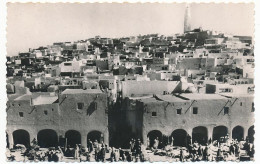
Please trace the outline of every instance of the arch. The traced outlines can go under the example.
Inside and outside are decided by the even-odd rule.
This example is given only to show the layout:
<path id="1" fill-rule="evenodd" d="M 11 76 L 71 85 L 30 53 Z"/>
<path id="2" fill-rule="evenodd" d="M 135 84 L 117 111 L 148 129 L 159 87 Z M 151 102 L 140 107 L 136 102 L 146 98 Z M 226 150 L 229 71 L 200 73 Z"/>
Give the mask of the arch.
<path id="1" fill-rule="evenodd" d="M 100 142 L 104 141 L 103 134 L 99 131 L 96 130 L 89 132 L 87 136 L 87 140 L 89 140 L 93 142 L 96 140 L 100 143 Z"/>
<path id="2" fill-rule="evenodd" d="M 13 133 L 13 140 L 14 146 L 18 144 L 21 144 L 27 147 L 31 146 L 30 145 L 30 136 L 28 131 L 21 129 L 17 130 L 16 129 Z"/>
<path id="3" fill-rule="evenodd" d="M 75 147 L 77 143 L 78 144 L 81 144 L 81 136 L 80 132 L 79 132 L 75 130 L 69 130 L 65 133 L 65 137 L 67 141 L 67 145 L 71 147 Z"/>
<path id="4" fill-rule="evenodd" d="M 177 129 L 173 131 L 171 135 L 171 137 L 172 145 L 177 146 L 187 146 L 187 132 L 183 129 Z"/>
<path id="5" fill-rule="evenodd" d="M 216 126 L 215 128 L 214 126 L 213 133 L 213 138 L 212 136 L 213 140 L 221 141 L 221 138 L 227 136 L 228 134 L 228 128 L 225 126 Z"/>
<path id="6" fill-rule="evenodd" d="M 241 81 L 241 84 L 244 84 L 244 81 Z"/>
<path id="7" fill-rule="evenodd" d="M 162 136 L 163 136 L 161 132 L 162 131 L 157 130 L 153 130 L 151 131 L 147 134 L 148 139 L 149 137 L 149 143 L 150 141 L 149 145 L 150 147 L 154 145 L 154 141 L 157 137 L 158 139 L 160 144 L 162 141 Z"/>
<path id="8" fill-rule="evenodd" d="M 237 126 L 233 128 L 232 133 L 232 138 L 234 139 L 238 139 L 236 140 L 240 141 L 244 140 L 243 136 L 244 138 L 244 128 L 241 126 Z"/>
<path id="9" fill-rule="evenodd" d="M 241 84 L 240 80 L 239 82 L 238 80 L 238 84 Z"/>
<path id="10" fill-rule="evenodd" d="M 40 131 L 39 131 L 37 135 L 37 137 L 38 145 L 43 148 L 54 147 L 56 147 L 58 144 L 58 137 L 56 131 L 51 129 L 44 129 Z"/>
<path id="11" fill-rule="evenodd" d="M 198 127 L 193 128 L 192 133 L 192 140 L 194 144 L 195 141 L 199 143 L 199 144 L 206 145 L 206 144 L 208 141 L 208 131 L 206 127 L 202 126 L 198 126 Z"/>
<path id="12" fill-rule="evenodd" d="M 254 141 L 254 133 L 255 135 L 254 125 L 252 126 L 248 129 L 248 141 L 251 143 L 255 142 Z"/>

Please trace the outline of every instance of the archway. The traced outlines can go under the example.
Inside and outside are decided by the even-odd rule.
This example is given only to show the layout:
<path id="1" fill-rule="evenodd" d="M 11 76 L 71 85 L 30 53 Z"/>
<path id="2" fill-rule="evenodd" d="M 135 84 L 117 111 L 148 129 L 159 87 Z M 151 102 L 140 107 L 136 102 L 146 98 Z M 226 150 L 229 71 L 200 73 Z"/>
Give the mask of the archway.
<path id="1" fill-rule="evenodd" d="M 70 130 L 65 133 L 65 137 L 67 141 L 67 145 L 71 147 L 75 147 L 77 143 L 78 144 L 81 144 L 81 136 L 80 132 L 79 132 L 75 130 Z"/>
<path id="2" fill-rule="evenodd" d="M 183 146 L 181 147 L 187 146 L 187 132 L 185 130 L 181 129 L 176 129 L 178 130 L 174 130 L 171 135 L 171 141 L 174 146 Z"/>
<path id="3" fill-rule="evenodd" d="M 89 140 L 93 142 L 96 140 L 100 143 L 100 142 L 104 141 L 103 138 L 103 134 L 99 131 L 92 131 L 90 132 L 89 132 L 87 136 L 87 140 Z"/>
<path id="4" fill-rule="evenodd" d="M 237 139 L 239 141 L 244 140 L 243 135 L 244 137 L 244 131 L 243 127 L 239 126 L 237 126 L 233 128 L 232 133 L 232 137 L 233 139 Z"/>
<path id="5" fill-rule="evenodd" d="M 216 126 L 218 127 L 214 127 L 213 132 L 213 140 L 221 141 L 221 138 L 227 136 L 228 132 L 228 128 L 224 126 Z"/>
<path id="6" fill-rule="evenodd" d="M 58 137 L 56 131 L 55 131 L 51 129 L 45 129 L 40 131 L 39 131 L 37 135 L 37 137 L 38 145 L 43 148 L 54 147 L 56 147 L 58 144 Z"/>
<path id="7" fill-rule="evenodd" d="M 194 144 L 195 141 L 199 143 L 199 144 L 206 145 L 206 144 L 208 141 L 208 135 L 207 128 L 202 126 L 198 126 L 198 127 L 193 128 L 192 135 L 192 140 Z"/>
<path id="8" fill-rule="evenodd" d="M 156 140 L 158 138 L 160 144 L 162 141 L 162 136 L 163 136 L 161 132 L 158 130 L 152 130 L 154 131 L 150 131 L 147 135 L 148 139 L 149 137 L 149 143 L 150 141 L 149 145 L 150 147 L 154 145 L 155 138 Z"/>
<path id="9" fill-rule="evenodd" d="M 255 135 L 254 125 L 252 126 L 248 129 L 248 141 L 251 143 L 255 142 L 254 141 L 254 133 Z"/>
<path id="10" fill-rule="evenodd" d="M 20 129 L 21 130 L 17 130 L 13 132 L 13 138 L 14 146 L 18 144 L 21 144 L 27 147 L 31 146 L 30 145 L 30 136 L 28 132 L 26 130 Z"/>

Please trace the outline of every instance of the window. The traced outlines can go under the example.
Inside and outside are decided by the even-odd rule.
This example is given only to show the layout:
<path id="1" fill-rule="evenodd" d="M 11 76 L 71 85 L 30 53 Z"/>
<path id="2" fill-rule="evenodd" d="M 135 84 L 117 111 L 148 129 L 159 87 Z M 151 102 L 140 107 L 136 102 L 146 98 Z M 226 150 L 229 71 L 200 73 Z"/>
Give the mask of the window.
<path id="1" fill-rule="evenodd" d="M 53 111 L 54 111 L 53 107 L 52 110 Z"/>
<path id="2" fill-rule="evenodd" d="M 84 106 L 84 103 L 77 103 L 77 109 L 82 110 Z"/>
<path id="3" fill-rule="evenodd" d="M 20 106 L 20 104 L 17 105 Z"/>
<path id="4" fill-rule="evenodd" d="M 154 117 L 157 116 L 157 112 L 152 112 L 152 116 Z"/>
<path id="5" fill-rule="evenodd" d="M 47 115 L 48 113 L 48 111 L 46 110 L 44 110 L 44 114 Z"/>
<path id="6" fill-rule="evenodd" d="M 64 63 L 64 66 L 72 66 L 72 63 Z"/>
<path id="7" fill-rule="evenodd" d="M 193 114 L 198 114 L 198 107 L 193 107 Z"/>
<path id="8" fill-rule="evenodd" d="M 19 112 L 19 116 L 21 117 L 25 116 L 23 114 L 23 112 Z"/>
<path id="9" fill-rule="evenodd" d="M 229 107 L 224 107 L 224 115 L 229 114 Z"/>
<path id="10" fill-rule="evenodd" d="M 242 104 L 244 103 L 240 102 L 240 106 L 244 105 Z"/>
<path id="11" fill-rule="evenodd" d="M 254 101 L 252 104 L 251 112 L 254 112 L 255 110 L 254 105 Z"/>
<path id="12" fill-rule="evenodd" d="M 177 109 L 177 114 L 180 115 L 181 115 L 181 113 L 182 109 Z"/>

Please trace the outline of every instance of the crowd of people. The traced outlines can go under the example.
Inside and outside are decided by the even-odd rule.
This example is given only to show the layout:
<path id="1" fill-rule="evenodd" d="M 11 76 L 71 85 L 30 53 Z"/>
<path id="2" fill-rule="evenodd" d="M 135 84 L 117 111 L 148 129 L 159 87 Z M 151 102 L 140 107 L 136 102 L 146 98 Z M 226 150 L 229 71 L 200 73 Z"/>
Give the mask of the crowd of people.
<path id="1" fill-rule="evenodd" d="M 236 139 L 229 139 L 228 135 L 222 137 L 218 140 L 211 141 L 210 138 L 209 142 L 203 145 L 198 143 L 197 141 L 191 142 L 187 142 L 185 146 L 174 146 L 173 139 L 171 143 L 164 145 L 160 142 L 159 137 L 155 138 L 148 148 L 156 155 L 165 156 L 173 158 L 178 161 L 227 161 L 231 160 L 232 161 L 248 161 L 254 158 L 254 145 L 247 140 L 249 139 L 239 141 Z M 160 149 L 157 148 L 160 146 Z"/>
<path id="2" fill-rule="evenodd" d="M 176 161 L 230 161 L 228 160 L 237 161 L 246 161 L 251 160 L 254 156 L 254 145 L 247 140 L 243 141 L 238 141 L 235 139 L 230 140 L 227 138 L 213 141 L 204 145 L 197 143 L 199 142 L 189 143 L 184 147 L 178 146 L 174 146 L 173 142 L 160 148 L 159 146 L 161 142 L 158 137 L 153 140 L 153 143 L 146 146 L 142 143 L 140 139 L 131 139 L 129 143 L 129 149 L 125 149 L 110 147 L 102 142 L 88 140 L 86 148 L 79 144 L 72 147 L 69 146 L 65 147 L 51 147 L 47 149 L 40 149 L 37 143 L 33 143 L 29 148 L 22 147 L 18 148 L 22 155 L 24 161 L 28 160 L 33 161 L 63 161 L 67 159 L 74 161 L 98 161 L 102 162 L 111 161 L 125 161 L 129 162 L 133 161 L 138 162 L 148 161 L 152 161 L 155 156 L 159 157 L 163 156 L 168 159 L 173 159 Z M 16 160 L 21 161 L 21 159 L 18 159 L 11 153 L 7 156 L 10 161 Z"/>

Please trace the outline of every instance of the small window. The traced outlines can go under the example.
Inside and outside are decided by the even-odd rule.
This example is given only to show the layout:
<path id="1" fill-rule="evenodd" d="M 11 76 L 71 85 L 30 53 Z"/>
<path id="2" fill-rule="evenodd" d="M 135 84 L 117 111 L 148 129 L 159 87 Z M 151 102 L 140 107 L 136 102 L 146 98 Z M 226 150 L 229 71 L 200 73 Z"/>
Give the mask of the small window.
<path id="1" fill-rule="evenodd" d="M 84 103 L 77 103 L 77 109 L 82 110 L 84 106 Z"/>
<path id="2" fill-rule="evenodd" d="M 48 113 L 48 111 L 46 110 L 44 110 L 44 114 L 47 115 Z"/>
<path id="3" fill-rule="evenodd" d="M 197 107 L 193 107 L 193 114 L 198 114 L 198 108 Z"/>
<path id="4" fill-rule="evenodd" d="M 19 116 L 21 117 L 25 117 L 24 116 L 23 112 L 19 112 Z"/>
<path id="5" fill-rule="evenodd" d="M 21 106 L 19 103 L 18 106 Z"/>
<path id="6" fill-rule="evenodd" d="M 52 110 L 53 111 L 54 111 L 53 107 Z"/>
<path id="7" fill-rule="evenodd" d="M 244 105 L 242 104 L 244 103 L 240 102 L 240 106 Z"/>
<path id="8" fill-rule="evenodd" d="M 224 115 L 229 114 L 229 107 L 224 107 Z"/>
<path id="9" fill-rule="evenodd" d="M 157 112 L 152 112 L 152 116 L 154 117 L 157 116 Z"/>
<path id="10" fill-rule="evenodd" d="M 254 102 L 252 104 L 251 112 L 254 112 L 255 111 Z"/>
<path id="11" fill-rule="evenodd" d="M 64 66 L 72 66 L 72 63 L 64 63 Z"/>
<path id="12" fill-rule="evenodd" d="M 181 115 L 182 111 L 182 109 L 177 109 L 177 114 L 180 115 Z"/>

